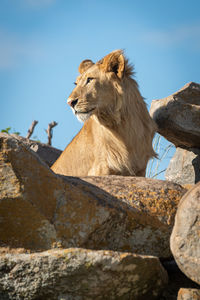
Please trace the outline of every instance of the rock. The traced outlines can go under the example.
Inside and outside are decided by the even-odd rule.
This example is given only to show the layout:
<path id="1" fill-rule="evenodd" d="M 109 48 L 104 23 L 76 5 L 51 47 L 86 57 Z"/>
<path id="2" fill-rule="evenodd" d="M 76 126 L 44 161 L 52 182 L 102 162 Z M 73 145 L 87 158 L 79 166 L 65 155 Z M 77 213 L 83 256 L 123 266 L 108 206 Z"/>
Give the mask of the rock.
<path id="1" fill-rule="evenodd" d="M 51 221 L 53 217 L 56 206 L 56 198 L 53 193 L 58 186 L 57 181 L 51 174 L 48 168 L 37 156 L 37 155 L 28 149 L 18 140 L 5 134 L 1 134 L 0 141 L 0 245 L 8 245 L 11 247 L 20 247 L 37 250 L 44 249 L 49 249 L 56 240 L 56 232 L 54 226 Z"/>
<path id="2" fill-rule="evenodd" d="M 158 128 L 158 132 L 171 142 L 175 144 L 178 148 L 179 147 L 200 148 L 200 84 L 192 82 L 187 84 L 181 89 L 177 92 L 167 97 L 160 100 L 156 100 L 152 101 L 150 110 L 150 114 L 154 120 L 157 124 Z"/>
<path id="3" fill-rule="evenodd" d="M 183 185 L 188 184 L 194 184 L 200 181 L 200 149 L 195 148 L 183 149 L 178 147 L 176 150 L 175 154 L 171 160 L 169 165 L 166 171 L 165 176 L 166 180 L 172 181 L 179 184 Z"/>
<path id="4" fill-rule="evenodd" d="M 165 181 L 141 177 L 131 177 L 111 176 L 105 176 L 99 177 L 96 176 L 92 177 L 85 177 L 81 179 L 88 182 L 96 186 L 110 194 L 116 198 L 134 207 L 147 214 L 156 218 L 164 224 L 172 226 L 174 225 L 174 219 L 176 212 L 177 206 L 182 196 L 186 193 L 186 189 L 184 189 L 179 185 Z"/>
<path id="5" fill-rule="evenodd" d="M 8 299 L 13 300 L 24 299 L 28 300 L 35 299 L 49 300 L 66 299 L 88 300 L 99 299 L 107 299 L 111 300 L 124 299 L 144 300 L 149 299 L 157 299 L 167 283 L 167 273 L 162 267 L 158 258 L 150 256 L 144 256 L 128 253 L 124 253 L 109 251 L 95 251 L 78 248 L 62 250 L 53 250 L 39 253 L 27 254 L 0 254 L 0 300 Z"/>
<path id="6" fill-rule="evenodd" d="M 175 259 L 179 267 L 185 275 L 200 285 L 200 240 L 199 236 L 200 230 L 200 182 L 195 187 L 188 191 L 181 200 L 179 204 L 175 220 L 175 224 L 172 233 L 171 237 L 170 242 L 171 249 Z"/>
<path id="7" fill-rule="evenodd" d="M 22 141 L 24 145 L 28 146 L 27 147 L 35 152 L 50 168 L 54 162 L 55 162 L 62 152 L 62 151 L 58 149 L 43 143 L 32 140 L 16 135 L 11 135 L 13 136 L 17 139 Z"/>
<path id="8" fill-rule="evenodd" d="M 195 289 L 181 288 L 178 293 L 178 297 L 177 300 L 200 300 L 200 289 Z"/>
<path id="9" fill-rule="evenodd" d="M 54 225 L 64 241 L 63 243 L 64 247 L 73 247 L 76 245 L 92 249 L 111 249 L 117 251 L 128 251 L 147 255 L 149 254 L 161 257 L 166 257 L 170 256 L 169 247 L 169 237 L 173 223 L 177 205 L 185 190 L 180 186 L 174 184 L 161 181 L 142 178 L 128 177 L 124 178 L 120 176 L 107 176 L 103 177 L 92 177 L 82 178 L 84 181 L 74 178 L 68 179 L 74 185 L 80 188 L 81 192 L 74 196 L 74 200 L 71 202 L 63 200 L 56 212 Z M 87 197 L 82 195 L 83 192 L 92 191 L 93 186 L 93 196 L 88 195 Z M 85 180 L 94 185 L 85 185 Z"/>
<path id="10" fill-rule="evenodd" d="M 100 177 L 84 179 L 55 175 L 40 159 L 37 155 L 25 146 L 23 142 L 5 134 L 0 139 L 0 172 L 1 176 L 0 197 L 0 246 L 20 247 L 33 251 L 38 250 L 42 251 L 57 246 L 66 248 L 71 247 L 80 247 L 94 249 L 107 249 L 116 251 L 131 252 L 162 257 L 170 257 L 169 240 L 177 204 L 186 190 L 180 186 L 169 182 L 142 178 L 131 178 L 116 176 Z"/>

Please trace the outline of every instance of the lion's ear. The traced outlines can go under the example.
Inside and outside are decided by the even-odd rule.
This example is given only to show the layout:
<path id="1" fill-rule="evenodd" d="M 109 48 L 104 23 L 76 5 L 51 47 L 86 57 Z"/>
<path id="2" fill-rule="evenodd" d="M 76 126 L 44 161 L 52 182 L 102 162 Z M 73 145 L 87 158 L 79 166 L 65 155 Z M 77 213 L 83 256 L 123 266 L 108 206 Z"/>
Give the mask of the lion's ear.
<path id="1" fill-rule="evenodd" d="M 83 60 L 79 66 L 79 70 L 78 68 L 80 74 L 82 74 L 83 73 L 93 65 L 95 64 L 90 60 L 84 60 L 84 62 Z"/>
<path id="2" fill-rule="evenodd" d="M 106 56 L 101 60 L 101 68 L 106 72 L 114 72 L 120 79 L 123 77 L 125 68 L 125 59 L 122 51 L 121 50 L 117 50 L 112 52 Z"/>

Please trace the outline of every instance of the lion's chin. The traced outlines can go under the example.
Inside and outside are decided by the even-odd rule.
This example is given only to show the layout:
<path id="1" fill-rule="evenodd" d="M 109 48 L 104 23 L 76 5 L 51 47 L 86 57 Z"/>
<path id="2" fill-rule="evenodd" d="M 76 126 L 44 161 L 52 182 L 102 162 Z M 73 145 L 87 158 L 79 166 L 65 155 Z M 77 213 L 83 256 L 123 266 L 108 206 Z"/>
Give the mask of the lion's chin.
<path id="1" fill-rule="evenodd" d="M 75 112 L 75 114 L 77 118 L 80 122 L 84 122 L 88 120 L 93 113 L 93 110 L 92 110 L 88 112 L 83 112 L 85 113 L 81 112 Z"/>

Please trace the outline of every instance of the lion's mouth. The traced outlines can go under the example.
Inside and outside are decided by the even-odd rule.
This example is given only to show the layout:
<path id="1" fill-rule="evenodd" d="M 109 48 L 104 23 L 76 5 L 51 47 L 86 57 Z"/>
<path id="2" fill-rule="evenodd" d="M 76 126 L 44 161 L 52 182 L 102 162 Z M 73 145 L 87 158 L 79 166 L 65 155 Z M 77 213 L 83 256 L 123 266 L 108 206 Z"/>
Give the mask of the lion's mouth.
<path id="1" fill-rule="evenodd" d="M 92 110 L 93 112 L 95 108 L 93 108 L 87 111 L 82 112 L 84 111 L 76 111 L 75 109 L 75 114 L 88 114 L 92 112 Z"/>

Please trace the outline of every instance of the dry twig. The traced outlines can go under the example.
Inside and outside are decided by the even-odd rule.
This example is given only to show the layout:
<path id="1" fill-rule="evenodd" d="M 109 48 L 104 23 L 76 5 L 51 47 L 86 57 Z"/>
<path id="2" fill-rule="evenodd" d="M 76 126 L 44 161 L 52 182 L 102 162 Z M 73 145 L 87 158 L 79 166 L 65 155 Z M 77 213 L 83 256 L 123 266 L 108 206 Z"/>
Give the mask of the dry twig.
<path id="1" fill-rule="evenodd" d="M 26 138 L 29 139 L 33 133 L 35 127 L 38 123 L 38 121 L 34 120 L 31 125 L 28 131 Z"/>
<path id="2" fill-rule="evenodd" d="M 48 128 L 47 128 L 46 132 L 48 136 L 48 143 L 46 144 L 51 145 L 52 137 L 52 128 L 56 126 L 57 124 L 58 126 L 58 123 L 54 121 L 48 124 Z"/>

